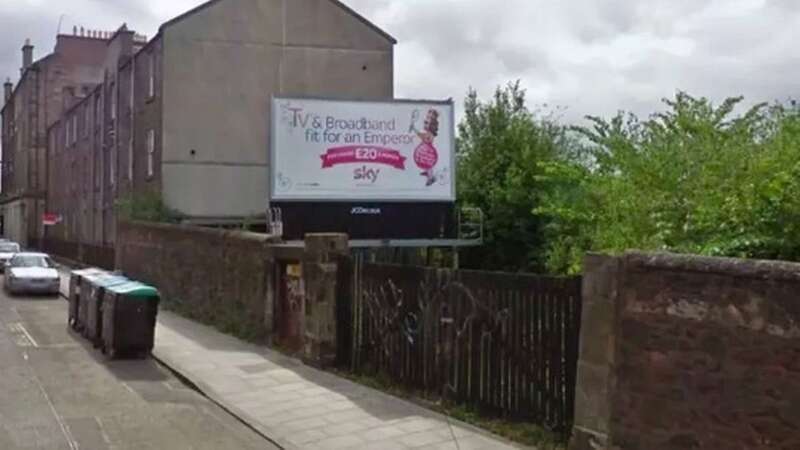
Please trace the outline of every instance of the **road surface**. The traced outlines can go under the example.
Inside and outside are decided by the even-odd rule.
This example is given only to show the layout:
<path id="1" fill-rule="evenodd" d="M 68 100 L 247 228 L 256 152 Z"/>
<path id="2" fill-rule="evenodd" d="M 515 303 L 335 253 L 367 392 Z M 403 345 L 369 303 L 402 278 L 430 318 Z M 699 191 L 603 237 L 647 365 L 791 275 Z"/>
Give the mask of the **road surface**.
<path id="1" fill-rule="evenodd" d="M 99 449 L 276 449 L 274 445 L 195 391 L 185 386 L 168 371 L 152 360 L 120 361 L 107 361 L 83 339 L 72 332 L 66 326 L 67 302 L 57 297 L 12 297 L 0 290 L 0 450 L 25 449 Z"/>

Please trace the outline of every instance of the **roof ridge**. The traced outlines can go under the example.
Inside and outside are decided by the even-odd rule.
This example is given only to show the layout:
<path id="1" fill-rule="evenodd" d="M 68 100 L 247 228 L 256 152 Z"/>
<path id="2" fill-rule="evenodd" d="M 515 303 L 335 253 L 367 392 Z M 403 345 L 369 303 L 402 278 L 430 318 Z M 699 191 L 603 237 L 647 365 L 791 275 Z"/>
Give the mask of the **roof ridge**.
<path id="1" fill-rule="evenodd" d="M 327 0 L 372 29 L 393 44 L 397 44 L 397 40 L 392 36 L 381 28 L 350 7 L 339 0 Z M 221 0 L 209 0 L 165 22 L 159 26 L 159 34 L 162 29 L 178 22 L 202 10 L 214 5 Z"/>

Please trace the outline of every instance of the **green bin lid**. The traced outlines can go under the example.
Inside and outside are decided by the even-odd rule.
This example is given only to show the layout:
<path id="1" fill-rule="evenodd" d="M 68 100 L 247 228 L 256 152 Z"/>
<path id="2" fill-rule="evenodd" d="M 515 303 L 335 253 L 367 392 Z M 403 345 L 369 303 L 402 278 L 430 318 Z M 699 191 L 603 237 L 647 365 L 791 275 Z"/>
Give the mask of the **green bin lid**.
<path id="1" fill-rule="evenodd" d="M 110 276 L 113 275 L 107 272 L 103 271 L 101 272 L 94 272 L 84 275 L 83 276 L 84 280 L 88 281 L 89 282 L 95 282 L 101 278 Z"/>
<path id="2" fill-rule="evenodd" d="M 116 294 L 139 298 L 150 298 L 159 297 L 159 293 L 157 289 L 153 287 L 137 281 L 129 281 L 125 283 L 118 284 L 108 287 L 108 291 L 112 292 Z"/>
<path id="3" fill-rule="evenodd" d="M 105 288 L 125 283 L 130 282 L 130 280 L 123 276 L 111 274 L 107 273 L 96 278 L 91 281 L 98 286 Z"/>
<path id="4" fill-rule="evenodd" d="M 103 274 L 107 273 L 105 270 L 97 268 L 90 268 L 86 269 L 74 270 L 71 273 L 75 275 L 84 276 L 84 277 L 91 276 L 95 275 L 94 276 Z"/>

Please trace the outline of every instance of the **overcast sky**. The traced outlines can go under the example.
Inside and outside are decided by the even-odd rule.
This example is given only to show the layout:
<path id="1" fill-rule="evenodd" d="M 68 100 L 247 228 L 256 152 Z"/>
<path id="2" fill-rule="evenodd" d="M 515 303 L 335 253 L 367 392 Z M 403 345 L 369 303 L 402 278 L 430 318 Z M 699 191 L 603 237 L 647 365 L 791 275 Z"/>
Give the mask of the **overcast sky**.
<path id="1" fill-rule="evenodd" d="M 469 86 L 475 87 L 482 96 L 488 96 L 496 86 L 519 78 L 529 94 L 530 107 L 543 104 L 565 107 L 564 121 L 576 122 L 585 114 L 609 115 L 621 109 L 647 114 L 660 107 L 660 98 L 673 95 L 678 89 L 719 101 L 728 96 L 743 95 L 751 102 L 781 100 L 800 97 L 800 1 L 790 0 L 446 0 L 345 0 L 345 2 L 398 39 L 395 64 L 397 97 L 438 98 L 452 97 L 460 103 Z M 196 5 L 203 0 L 0 0 L 0 76 L 19 77 L 20 47 L 27 36 L 36 47 L 37 59 L 52 49 L 60 15 L 64 15 L 61 31 L 71 30 L 73 25 L 112 30 L 124 22 L 137 31 L 152 37 L 160 23 Z"/>

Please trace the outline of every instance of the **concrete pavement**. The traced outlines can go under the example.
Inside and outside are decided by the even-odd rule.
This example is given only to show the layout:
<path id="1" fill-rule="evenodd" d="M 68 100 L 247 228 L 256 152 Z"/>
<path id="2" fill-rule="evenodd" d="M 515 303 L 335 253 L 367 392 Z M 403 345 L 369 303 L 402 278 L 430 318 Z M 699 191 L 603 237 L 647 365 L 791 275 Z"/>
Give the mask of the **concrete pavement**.
<path id="1" fill-rule="evenodd" d="M 276 447 L 205 397 L 187 387 L 153 360 L 107 361 L 83 339 L 70 332 L 66 325 L 67 303 L 59 298 L 37 297 L 10 297 L 0 292 L 0 450 L 29 449 L 209 449 L 268 449 Z"/>
<path id="2" fill-rule="evenodd" d="M 210 328 L 162 310 L 159 315 L 154 356 L 198 386 L 202 391 L 285 448 L 320 449 L 454 449 L 509 449 L 515 446 L 476 429 L 411 403 L 302 364 L 298 361 L 266 348 L 248 344 Z"/>

